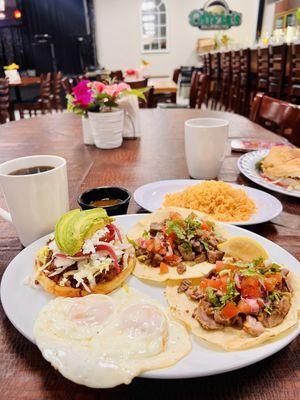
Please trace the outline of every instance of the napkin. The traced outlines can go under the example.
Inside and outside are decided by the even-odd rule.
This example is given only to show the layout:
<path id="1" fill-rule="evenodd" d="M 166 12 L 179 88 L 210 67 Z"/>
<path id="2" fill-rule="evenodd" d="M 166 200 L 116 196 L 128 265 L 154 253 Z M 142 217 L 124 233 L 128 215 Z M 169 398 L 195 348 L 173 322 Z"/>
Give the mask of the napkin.
<path id="1" fill-rule="evenodd" d="M 138 100 L 136 96 L 127 95 L 121 98 L 118 102 L 120 109 L 123 109 L 125 113 L 124 119 L 124 123 L 123 138 L 129 138 L 140 137 L 141 135 L 140 121 L 139 108 Z"/>

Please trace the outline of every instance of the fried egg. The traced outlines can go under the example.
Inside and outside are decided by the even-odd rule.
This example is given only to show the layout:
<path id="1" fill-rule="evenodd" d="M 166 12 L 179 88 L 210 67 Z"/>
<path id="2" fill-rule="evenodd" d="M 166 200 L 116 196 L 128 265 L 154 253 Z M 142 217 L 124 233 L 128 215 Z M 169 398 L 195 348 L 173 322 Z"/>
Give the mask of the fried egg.
<path id="1" fill-rule="evenodd" d="M 167 367 L 176 363 L 191 350 L 191 343 L 185 327 L 173 319 L 158 301 L 132 288 L 122 288 L 110 295 L 92 294 L 82 298 L 57 298 L 51 301 L 41 310 L 35 323 L 34 332 L 35 340 L 45 359 L 64 376 L 74 382 L 95 388 L 110 388 L 123 383 L 129 384 L 134 377 L 145 371 Z"/>

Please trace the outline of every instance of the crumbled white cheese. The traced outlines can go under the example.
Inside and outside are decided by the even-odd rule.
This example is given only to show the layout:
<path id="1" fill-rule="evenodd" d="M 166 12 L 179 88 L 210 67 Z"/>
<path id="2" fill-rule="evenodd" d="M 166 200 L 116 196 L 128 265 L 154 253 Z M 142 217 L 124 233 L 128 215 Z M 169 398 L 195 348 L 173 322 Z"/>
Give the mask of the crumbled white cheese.
<path id="1" fill-rule="evenodd" d="M 36 288 L 38 286 L 35 284 L 35 280 L 34 278 L 30 276 L 26 276 L 23 281 L 23 283 L 24 285 L 32 288 Z"/>
<path id="2" fill-rule="evenodd" d="M 76 261 L 75 260 L 63 257 L 55 257 L 54 262 L 53 262 L 56 268 L 67 267 L 71 266 L 71 265 L 75 264 Z"/>
<path id="3" fill-rule="evenodd" d="M 101 242 L 101 238 L 103 238 L 108 232 L 109 234 L 109 229 L 105 227 L 105 228 L 102 229 L 95 232 L 95 234 L 90 238 L 85 241 L 83 245 L 83 254 L 95 253 L 95 246 L 96 246 Z"/>

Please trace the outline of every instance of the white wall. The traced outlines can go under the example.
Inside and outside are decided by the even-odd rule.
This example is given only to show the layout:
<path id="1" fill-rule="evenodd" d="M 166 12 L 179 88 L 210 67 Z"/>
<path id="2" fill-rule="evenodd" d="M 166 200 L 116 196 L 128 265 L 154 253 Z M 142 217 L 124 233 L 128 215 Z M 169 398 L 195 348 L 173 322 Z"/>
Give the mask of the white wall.
<path id="1" fill-rule="evenodd" d="M 149 73 L 156 75 L 170 75 L 175 67 L 182 65 L 197 65 L 198 60 L 195 49 L 198 37 L 211 37 L 215 36 L 215 31 L 202 31 L 189 25 L 188 16 L 192 10 L 201 8 L 205 1 L 201 0 L 164 0 L 167 6 L 168 30 L 168 44 L 169 52 L 161 54 L 142 54 L 140 42 L 140 0 L 94 0 L 95 6 L 96 29 L 98 58 L 101 65 L 111 70 L 133 68 L 139 68 L 141 57 L 150 62 Z M 232 28 L 226 32 L 236 43 L 247 45 L 254 43 L 257 20 L 259 0 L 227 0 L 230 8 L 243 14 L 243 21 L 241 26 Z"/>

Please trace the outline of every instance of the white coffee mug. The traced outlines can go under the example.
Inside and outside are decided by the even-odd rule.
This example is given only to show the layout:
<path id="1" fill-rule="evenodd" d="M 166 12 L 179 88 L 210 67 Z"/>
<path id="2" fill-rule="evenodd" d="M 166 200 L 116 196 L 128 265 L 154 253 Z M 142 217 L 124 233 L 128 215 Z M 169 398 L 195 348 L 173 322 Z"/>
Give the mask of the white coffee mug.
<path id="1" fill-rule="evenodd" d="M 188 120 L 185 123 L 185 154 L 189 173 L 192 178 L 199 179 L 212 179 L 216 178 L 218 174 L 225 157 L 228 137 L 228 132 L 229 122 L 225 120 L 214 118 L 197 118 Z"/>
<path id="2" fill-rule="evenodd" d="M 69 210 L 69 202 L 67 172 L 65 159 L 57 156 L 47 155 L 38 155 L 19 158 L 8 161 L 0 165 L 0 182 L 5 198 L 10 213 L 0 208 L 0 216 L 6 220 L 13 223 L 16 229 L 22 244 L 26 246 L 47 233 L 53 231 L 55 224 L 62 214 Z M 53 168 L 48 171 L 25 175 L 12 175 L 13 172 L 26 168 L 36 167 L 39 166 L 48 166 Z"/>

